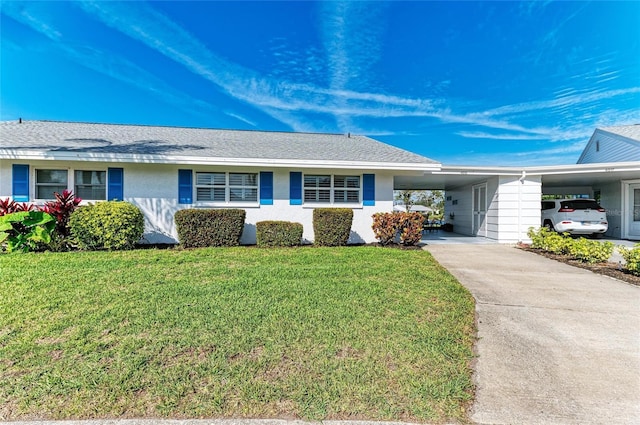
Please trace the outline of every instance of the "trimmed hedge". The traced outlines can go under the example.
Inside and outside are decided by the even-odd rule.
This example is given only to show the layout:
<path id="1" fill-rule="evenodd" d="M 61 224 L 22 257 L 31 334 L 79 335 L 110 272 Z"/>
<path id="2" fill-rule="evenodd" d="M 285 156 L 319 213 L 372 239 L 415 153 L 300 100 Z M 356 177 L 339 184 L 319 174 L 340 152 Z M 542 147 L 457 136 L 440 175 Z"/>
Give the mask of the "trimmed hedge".
<path id="1" fill-rule="evenodd" d="M 183 209 L 175 213 L 174 218 L 176 224 L 179 241 L 184 248 L 216 246 L 236 246 L 240 244 L 240 240 L 244 227 L 246 211 L 241 209 Z"/>
<path id="2" fill-rule="evenodd" d="M 390 212 L 388 213 L 377 213 L 372 216 L 373 220 L 372 228 L 376 237 L 381 245 L 387 245 L 394 242 L 396 235 L 399 235 L 400 243 L 404 245 L 411 246 L 417 245 L 420 241 L 422 237 L 423 224 L 425 219 L 421 213 L 417 212 Z"/>
<path id="3" fill-rule="evenodd" d="M 313 214 L 314 244 L 322 246 L 342 246 L 347 244 L 350 234 L 353 217 L 353 210 L 346 208 L 315 208 Z"/>
<path id="4" fill-rule="evenodd" d="M 301 242 L 303 231 L 303 224 L 285 221 L 262 221 L 256 223 L 257 235 L 257 245 L 261 247 L 282 247 L 297 246 L 301 244 Z"/>
<path id="5" fill-rule="evenodd" d="M 80 249 L 95 250 L 115 250 L 132 249 L 141 238 L 144 231 L 144 216 L 138 207 L 130 203 L 122 201 L 106 201 L 79 207 L 71 213 L 69 220 L 69 228 Z"/>

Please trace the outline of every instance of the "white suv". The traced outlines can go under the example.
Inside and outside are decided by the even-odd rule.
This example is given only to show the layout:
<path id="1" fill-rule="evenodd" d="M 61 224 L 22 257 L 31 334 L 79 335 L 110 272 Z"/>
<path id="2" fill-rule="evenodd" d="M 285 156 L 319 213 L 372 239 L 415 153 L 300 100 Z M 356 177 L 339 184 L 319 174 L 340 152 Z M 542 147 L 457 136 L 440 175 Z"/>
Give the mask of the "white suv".
<path id="1" fill-rule="evenodd" d="M 608 224 L 605 210 L 594 199 L 561 199 L 559 200 L 546 200 L 542 201 L 541 221 L 543 226 L 558 232 L 567 232 L 571 234 L 590 234 L 595 236 L 606 232 L 608 228 Z"/>

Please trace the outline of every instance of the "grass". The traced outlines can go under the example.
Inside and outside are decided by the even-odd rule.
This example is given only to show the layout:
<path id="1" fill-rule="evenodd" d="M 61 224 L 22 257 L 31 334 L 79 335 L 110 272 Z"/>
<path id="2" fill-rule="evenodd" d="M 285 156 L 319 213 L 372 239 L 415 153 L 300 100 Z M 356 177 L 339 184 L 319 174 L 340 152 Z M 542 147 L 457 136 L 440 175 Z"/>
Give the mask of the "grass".
<path id="1" fill-rule="evenodd" d="M 259 249 L 249 248 L 24 254 L 0 255 L 0 396 L 0 420 L 135 417 L 210 418 L 215 417 L 402 420 L 436 421 L 467 420 L 466 410 L 474 394 L 470 367 L 475 332 L 473 299 L 468 292 L 426 252 L 364 247 L 340 248 Z"/>

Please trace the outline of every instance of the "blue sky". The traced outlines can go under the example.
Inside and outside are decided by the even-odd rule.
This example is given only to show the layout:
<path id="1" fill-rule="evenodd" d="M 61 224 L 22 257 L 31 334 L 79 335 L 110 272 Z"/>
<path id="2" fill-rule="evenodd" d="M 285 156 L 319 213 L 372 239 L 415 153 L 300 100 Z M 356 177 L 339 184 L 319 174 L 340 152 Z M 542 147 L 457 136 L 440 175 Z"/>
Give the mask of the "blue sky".
<path id="1" fill-rule="evenodd" d="M 534 165 L 575 163 L 595 127 L 640 123 L 640 2 L 433 2 L 429 1 L 393 2 L 206 2 L 69 2 L 1 1 L 0 120 L 38 119 L 242 129 L 363 134 L 451 165 Z"/>

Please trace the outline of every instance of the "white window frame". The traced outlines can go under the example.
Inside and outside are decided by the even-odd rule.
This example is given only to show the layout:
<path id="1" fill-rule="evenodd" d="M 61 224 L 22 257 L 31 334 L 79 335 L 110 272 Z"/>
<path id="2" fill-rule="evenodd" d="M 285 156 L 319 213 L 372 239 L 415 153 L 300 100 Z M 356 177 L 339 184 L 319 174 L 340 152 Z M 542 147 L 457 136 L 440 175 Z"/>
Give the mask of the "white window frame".
<path id="1" fill-rule="evenodd" d="M 302 193 L 303 205 L 315 207 L 326 205 L 352 207 L 362 207 L 362 184 L 363 180 L 362 175 L 346 174 L 334 174 L 310 173 L 308 174 L 303 174 L 302 183 Z M 307 187 L 305 184 L 307 177 L 319 177 L 330 178 L 329 186 L 325 187 L 318 186 L 312 187 Z M 323 190 L 329 190 L 329 201 L 319 200 L 307 200 L 307 192 Z M 343 191 L 357 193 L 357 201 L 341 201 L 337 199 L 336 192 L 341 192 Z M 336 186 L 336 179 L 344 178 L 345 183 L 347 182 L 349 178 L 358 178 L 358 187 L 349 187 L 345 184 L 345 186 Z"/>
<path id="2" fill-rule="evenodd" d="M 72 175 L 72 184 L 74 196 L 81 198 L 82 200 L 101 201 L 107 200 L 108 182 L 108 173 L 106 169 L 74 169 Z M 104 173 L 104 185 L 94 184 L 87 184 L 83 183 L 82 186 L 86 186 L 91 187 L 98 186 L 96 187 L 103 186 L 104 188 L 104 196 L 101 198 L 90 198 L 84 197 L 79 195 L 77 189 L 78 183 L 76 177 L 76 172 L 90 172 L 92 173 L 97 172 Z"/>
<path id="3" fill-rule="evenodd" d="M 200 205 L 237 206 L 254 206 L 259 205 L 260 195 L 259 191 L 260 187 L 260 181 L 259 183 L 260 172 L 238 172 L 216 171 L 195 171 L 195 176 L 193 188 L 195 194 L 193 194 L 195 203 Z M 224 199 L 202 200 L 198 199 L 198 189 L 214 189 L 216 188 L 224 190 Z M 234 189 L 243 191 L 248 190 L 255 190 L 255 200 L 232 200 L 232 191 Z M 224 184 L 220 183 L 215 183 L 213 179 L 211 184 L 198 184 L 198 176 L 203 174 L 224 175 Z M 255 185 L 243 184 L 231 184 L 232 175 L 250 175 L 255 176 Z"/>
<path id="4" fill-rule="evenodd" d="M 46 201 L 56 199 L 52 193 L 59 190 L 52 190 L 50 197 L 39 197 L 39 188 L 49 187 L 56 188 L 60 188 L 62 184 L 42 183 L 38 182 L 38 171 L 64 171 L 67 175 L 66 181 L 67 179 L 66 185 L 63 190 L 70 187 L 70 177 L 73 173 L 71 169 L 66 168 L 44 167 L 39 167 L 34 170 L 33 182 L 34 194 L 34 200 L 44 200 Z"/>

